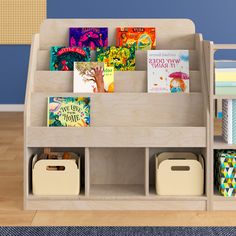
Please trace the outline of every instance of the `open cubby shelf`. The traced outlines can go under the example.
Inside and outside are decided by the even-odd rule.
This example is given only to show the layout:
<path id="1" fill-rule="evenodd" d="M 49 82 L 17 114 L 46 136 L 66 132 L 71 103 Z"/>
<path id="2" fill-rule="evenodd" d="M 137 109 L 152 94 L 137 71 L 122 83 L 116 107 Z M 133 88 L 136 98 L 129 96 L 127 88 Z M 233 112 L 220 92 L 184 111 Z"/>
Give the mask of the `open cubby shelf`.
<path id="1" fill-rule="evenodd" d="M 221 149 L 236 149 L 236 144 L 231 145 L 226 143 L 222 138 L 221 134 L 215 133 L 215 129 L 214 124 L 216 122 L 215 111 L 215 102 L 220 99 L 236 99 L 236 95 L 215 95 L 214 90 L 215 90 L 214 67 L 214 55 L 217 50 L 234 49 L 236 48 L 235 44 L 229 45 L 231 44 L 214 44 L 213 42 L 205 41 L 203 43 L 204 58 L 206 71 L 206 77 L 208 82 L 209 90 L 209 113 L 208 134 L 209 158 L 208 167 L 210 176 L 209 177 L 209 188 L 210 204 L 209 209 L 214 210 L 224 210 L 222 211 L 231 210 L 236 210 L 236 197 L 225 197 L 219 194 L 218 190 L 214 186 L 214 151 Z"/>
<path id="2" fill-rule="evenodd" d="M 213 196 L 210 183 L 211 171 L 211 161 L 209 141 L 209 130 L 208 66 L 211 61 L 207 59 L 208 53 L 203 46 L 209 42 L 204 42 L 200 34 L 195 33 L 195 27 L 192 21 L 184 19 L 61 19 L 46 19 L 42 25 L 39 33 L 34 36 L 31 48 L 25 106 L 24 201 L 24 209 L 65 210 L 191 210 L 205 211 L 211 209 Z M 147 51 L 136 51 L 136 71 L 115 71 L 115 92 L 111 94 L 91 94 L 73 93 L 73 72 L 49 71 L 49 47 L 54 46 L 68 46 L 68 30 L 69 26 L 82 27 L 92 27 L 107 26 L 109 30 L 108 40 L 110 45 L 115 45 L 115 31 L 118 26 L 152 26 L 157 28 L 157 49 L 185 49 L 190 51 L 190 94 L 159 94 L 147 93 Z M 44 147 L 49 147 L 56 150 L 73 150 L 82 154 L 81 170 L 82 174 L 82 191 L 77 197 L 59 196 L 36 196 L 32 195 L 31 170 L 30 165 L 33 153 L 42 152 Z M 155 175 L 154 166 L 154 153 L 171 150 L 176 151 L 191 151 L 202 154 L 205 161 L 205 190 L 203 196 L 158 196 L 155 191 L 154 179 Z M 81 128 L 47 127 L 47 96 L 91 96 L 91 127 Z M 91 58 L 94 60 L 94 51 Z"/>

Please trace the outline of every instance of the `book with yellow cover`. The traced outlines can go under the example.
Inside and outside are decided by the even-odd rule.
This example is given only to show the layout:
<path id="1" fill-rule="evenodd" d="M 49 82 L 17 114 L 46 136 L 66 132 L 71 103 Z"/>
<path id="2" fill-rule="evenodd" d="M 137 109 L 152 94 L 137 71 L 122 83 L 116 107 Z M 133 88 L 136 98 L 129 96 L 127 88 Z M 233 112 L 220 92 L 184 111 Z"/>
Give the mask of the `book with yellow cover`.
<path id="1" fill-rule="evenodd" d="M 236 69 L 232 68 L 233 69 L 229 68 L 226 68 L 228 69 L 215 69 L 215 81 L 229 82 L 236 81 Z"/>

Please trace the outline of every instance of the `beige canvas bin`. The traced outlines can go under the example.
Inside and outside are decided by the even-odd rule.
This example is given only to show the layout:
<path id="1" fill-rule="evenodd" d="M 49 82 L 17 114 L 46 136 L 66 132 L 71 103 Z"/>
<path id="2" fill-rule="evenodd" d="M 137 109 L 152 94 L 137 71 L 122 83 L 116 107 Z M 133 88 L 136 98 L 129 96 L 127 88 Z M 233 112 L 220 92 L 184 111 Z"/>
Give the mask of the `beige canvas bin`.
<path id="1" fill-rule="evenodd" d="M 80 191 L 80 159 L 74 160 L 76 159 L 66 160 L 49 160 L 51 159 L 37 161 L 37 156 L 35 156 L 33 160 L 33 171 L 32 176 L 33 190 L 33 194 L 38 195 L 78 195 Z M 57 170 L 59 166 L 60 170 Z M 78 160 L 78 163 L 75 162 Z"/>
<path id="2" fill-rule="evenodd" d="M 202 195 L 204 190 L 204 163 L 203 159 L 201 155 L 196 155 L 192 153 L 184 152 L 167 152 L 156 155 L 156 191 L 158 195 Z"/>

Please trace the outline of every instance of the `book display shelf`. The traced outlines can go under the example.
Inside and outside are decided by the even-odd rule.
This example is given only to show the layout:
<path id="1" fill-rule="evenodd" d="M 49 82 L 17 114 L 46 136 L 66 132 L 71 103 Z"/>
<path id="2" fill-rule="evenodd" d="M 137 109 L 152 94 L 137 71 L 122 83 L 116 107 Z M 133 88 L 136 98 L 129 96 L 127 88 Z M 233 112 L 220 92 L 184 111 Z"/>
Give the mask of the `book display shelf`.
<path id="1" fill-rule="evenodd" d="M 215 102 L 219 100 L 226 99 L 236 99 L 236 95 L 215 95 L 215 86 L 214 65 L 215 53 L 219 50 L 231 50 L 236 49 L 236 44 L 215 44 L 211 42 L 204 41 L 203 45 L 204 49 L 206 66 L 207 72 L 207 79 L 209 82 L 209 86 L 210 120 L 210 127 L 209 125 L 210 130 L 209 134 L 210 140 L 210 161 L 209 172 L 211 173 L 210 180 L 211 185 L 212 183 L 210 196 L 212 196 L 210 203 L 210 209 L 215 210 L 236 210 L 236 197 L 225 197 L 219 194 L 218 190 L 214 186 L 214 152 L 217 150 L 226 150 L 231 149 L 236 150 L 236 144 L 227 144 L 223 139 L 221 135 L 215 133 L 214 127 L 215 117 Z"/>
<path id="2" fill-rule="evenodd" d="M 213 73 L 210 69 L 213 64 L 209 57 L 212 52 L 212 43 L 204 42 L 201 34 L 195 33 L 195 26 L 190 20 L 184 19 L 46 19 L 42 25 L 39 33 L 34 36 L 31 48 L 26 96 L 25 111 L 24 200 L 24 209 L 45 210 L 182 210 L 206 211 L 211 209 L 228 208 L 227 201 L 223 201 L 213 194 L 213 152 L 210 147 L 211 141 L 209 137 L 211 133 L 208 88 L 210 79 Z M 77 27 L 109 27 L 109 45 L 115 45 L 115 37 L 116 27 L 124 26 L 139 27 L 151 26 L 157 28 L 157 49 L 185 49 L 190 51 L 190 92 L 175 94 L 147 92 L 147 51 L 136 51 L 136 71 L 115 71 L 115 92 L 89 94 L 73 93 L 73 71 L 49 71 L 49 50 L 51 46 L 66 46 L 68 42 L 67 32 L 70 26 Z M 81 190 L 79 195 L 75 197 L 61 196 L 36 196 L 32 194 L 32 179 L 31 158 L 34 153 L 41 152 L 46 146 L 56 151 L 64 151 L 68 150 L 80 153 L 81 157 Z M 190 151 L 202 154 L 205 164 L 205 184 L 203 196 L 157 196 L 155 189 L 155 154 L 164 151 Z M 48 96 L 89 96 L 91 100 L 91 127 L 81 128 L 47 127 L 47 100 Z M 212 94 L 209 99 L 213 99 Z"/>

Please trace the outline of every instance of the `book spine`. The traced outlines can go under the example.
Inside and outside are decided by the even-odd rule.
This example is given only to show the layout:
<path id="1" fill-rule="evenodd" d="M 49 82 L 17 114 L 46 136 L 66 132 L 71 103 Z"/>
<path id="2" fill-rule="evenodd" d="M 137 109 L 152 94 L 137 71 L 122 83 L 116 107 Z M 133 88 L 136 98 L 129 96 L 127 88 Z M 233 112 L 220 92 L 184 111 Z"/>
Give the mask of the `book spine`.
<path id="1" fill-rule="evenodd" d="M 236 71 L 234 72 L 215 72 L 215 81 L 218 82 L 236 82 Z"/>
<path id="2" fill-rule="evenodd" d="M 236 99 L 232 100 L 232 134 L 233 144 L 236 144 L 236 100 L 234 100 Z"/>
<path id="3" fill-rule="evenodd" d="M 228 143 L 228 144 L 232 144 L 232 100 L 225 100 L 225 98 L 222 102 L 222 110 L 223 114 L 222 125 L 222 134 L 224 141 Z"/>
<path id="4" fill-rule="evenodd" d="M 215 68 L 236 68 L 236 61 L 215 61 Z"/>
<path id="5" fill-rule="evenodd" d="M 232 82 L 228 81 L 216 81 L 215 84 L 215 86 L 220 87 L 232 87 L 230 86 L 234 87 L 235 86 L 236 88 L 236 82 L 230 81 Z"/>

